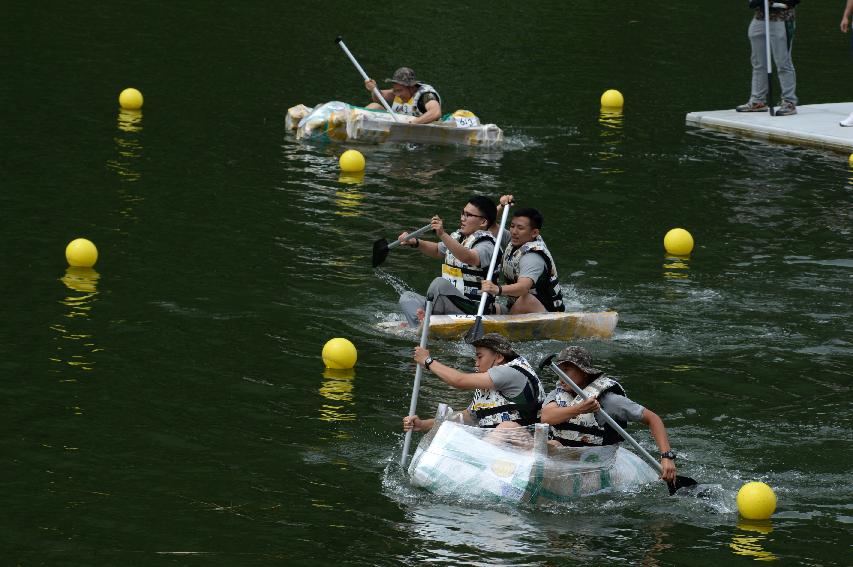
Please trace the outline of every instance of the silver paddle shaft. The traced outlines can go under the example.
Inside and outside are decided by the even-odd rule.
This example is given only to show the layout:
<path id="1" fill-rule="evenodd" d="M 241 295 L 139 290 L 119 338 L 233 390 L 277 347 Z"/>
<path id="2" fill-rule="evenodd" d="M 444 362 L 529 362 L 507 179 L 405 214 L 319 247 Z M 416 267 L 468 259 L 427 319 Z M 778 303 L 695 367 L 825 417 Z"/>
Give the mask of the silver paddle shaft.
<path id="1" fill-rule="evenodd" d="M 341 48 L 348 57 L 359 72 L 365 81 L 370 79 L 364 70 L 346 46 L 340 36 L 336 41 Z M 373 92 L 376 97 L 383 105 L 397 123 L 399 119 L 391 108 L 386 99 L 382 95 L 377 86 L 374 86 Z"/>
<path id="2" fill-rule="evenodd" d="M 662 468 L 659 462 L 654 459 L 637 441 L 603 410 L 600 410 L 596 413 L 601 415 L 608 424 L 612 427 L 630 444 L 636 449 L 647 462 L 652 467 L 660 474 L 662 474 Z M 552 362 L 551 367 L 565 383 L 569 384 L 576 394 L 584 400 L 589 399 L 589 396 L 557 366 L 557 364 Z"/>
<path id="3" fill-rule="evenodd" d="M 510 207 L 508 203 L 503 209 L 501 221 L 495 245 L 487 274 L 486 280 L 491 281 L 494 271 L 497 259 L 500 253 L 500 245 L 502 241 L 503 231 L 508 215 Z M 481 295 L 480 304 L 478 308 L 477 317 L 482 317 L 485 307 L 486 301 L 488 294 L 484 292 Z"/>
<path id="4" fill-rule="evenodd" d="M 417 364 L 408 416 L 414 415 L 417 409 L 417 405 L 419 390 L 423 372 L 423 365 Z M 432 300 L 428 299 L 426 303 L 426 308 L 420 340 L 420 348 L 426 348 L 429 331 L 429 324 L 433 306 Z M 406 431 L 404 442 L 403 450 L 400 463 L 401 467 L 405 469 L 408 460 L 409 452 L 413 430 L 413 428 Z"/>
<path id="5" fill-rule="evenodd" d="M 424 226 L 409 234 L 408 235 L 405 240 L 419 237 L 426 233 L 433 228 L 431 224 L 428 224 Z M 402 244 L 402 241 L 396 240 L 388 244 L 388 249 L 391 249 Z"/>

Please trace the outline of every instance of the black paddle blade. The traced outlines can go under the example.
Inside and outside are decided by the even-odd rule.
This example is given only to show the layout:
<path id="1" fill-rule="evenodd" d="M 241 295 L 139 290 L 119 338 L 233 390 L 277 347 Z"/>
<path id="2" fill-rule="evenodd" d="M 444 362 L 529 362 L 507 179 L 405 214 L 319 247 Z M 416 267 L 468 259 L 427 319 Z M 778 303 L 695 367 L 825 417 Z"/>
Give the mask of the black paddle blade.
<path id="1" fill-rule="evenodd" d="M 550 365 L 551 361 L 558 355 L 556 353 L 548 355 L 545 359 L 543 359 L 539 364 L 538 368 L 541 372 L 546 366 Z"/>
<path id="2" fill-rule="evenodd" d="M 675 482 L 667 484 L 670 496 L 675 495 L 678 490 L 682 488 L 694 486 L 698 484 L 695 480 L 689 477 L 681 476 L 676 476 Z"/>
<path id="3" fill-rule="evenodd" d="M 390 250 L 388 246 L 387 240 L 383 238 L 374 242 L 372 256 L 372 266 L 375 268 L 382 264 L 387 257 Z"/>
<path id="4" fill-rule="evenodd" d="M 475 323 L 469 331 L 465 334 L 464 339 L 469 344 L 483 337 L 484 333 L 482 323 L 482 316 L 477 316 Z"/>

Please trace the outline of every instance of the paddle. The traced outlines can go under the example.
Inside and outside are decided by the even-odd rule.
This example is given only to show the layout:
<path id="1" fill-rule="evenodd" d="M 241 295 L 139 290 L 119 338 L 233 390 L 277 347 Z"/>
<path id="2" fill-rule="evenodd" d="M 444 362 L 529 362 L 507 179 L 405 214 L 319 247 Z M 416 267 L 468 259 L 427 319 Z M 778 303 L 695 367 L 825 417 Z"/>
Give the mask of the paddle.
<path id="1" fill-rule="evenodd" d="M 369 77 L 345 45 L 341 36 L 339 36 L 335 39 L 335 43 L 339 45 L 362 76 L 365 81 L 369 80 Z M 382 94 L 378 87 L 374 86 L 373 92 L 376 97 L 390 114 L 396 123 L 399 119 L 390 106 Z"/>
<path id="2" fill-rule="evenodd" d="M 486 292 L 481 292 L 481 298 L 474 325 L 466 334 L 464 338 L 466 342 L 470 343 L 482 337 L 484 334 L 482 326 L 482 318 L 488 296 Z M 500 245 L 502 241 L 504 227 L 506 222 L 510 206 L 508 203 L 503 209 L 501 221 L 486 279 L 491 281 L 497 258 L 500 252 Z"/>
<path id="3" fill-rule="evenodd" d="M 415 415 L 421 379 L 423 371 L 423 365 L 417 364 L 409 410 L 408 415 Z M 421 333 L 420 344 L 420 348 L 426 348 L 429 331 L 429 323 L 433 307 L 432 300 L 428 298 L 426 304 L 426 310 Z M 405 435 L 403 450 L 400 463 L 405 469 L 409 454 L 409 450 L 413 429 L 409 429 Z"/>
<path id="4" fill-rule="evenodd" d="M 402 244 L 402 241 L 396 240 L 389 244 L 387 240 L 383 238 L 375 241 L 373 245 L 372 266 L 377 267 L 383 263 L 391 249 Z M 406 239 L 415 238 L 420 236 L 431 230 L 431 223 L 424 226 L 409 234 Z"/>
<path id="5" fill-rule="evenodd" d="M 767 73 L 768 89 L 767 100 L 770 116 L 775 116 L 775 112 L 772 100 L 772 65 L 770 39 L 770 19 L 769 0 L 764 0 L 765 41 L 766 47 L 766 57 Z"/>
<path id="6" fill-rule="evenodd" d="M 597 412 L 601 415 L 608 424 L 613 428 L 640 453 L 641 457 L 653 468 L 660 474 L 662 470 L 660 463 L 656 460 L 629 434 L 602 409 Z M 539 364 L 540 371 L 545 365 L 550 364 L 551 369 L 580 396 L 583 400 L 587 400 L 589 397 L 577 384 L 558 367 L 556 363 L 551 362 L 556 355 L 552 354 Z M 697 481 L 691 478 L 683 476 L 676 476 L 675 483 L 668 483 L 669 494 L 673 495 L 681 488 L 697 485 Z"/>

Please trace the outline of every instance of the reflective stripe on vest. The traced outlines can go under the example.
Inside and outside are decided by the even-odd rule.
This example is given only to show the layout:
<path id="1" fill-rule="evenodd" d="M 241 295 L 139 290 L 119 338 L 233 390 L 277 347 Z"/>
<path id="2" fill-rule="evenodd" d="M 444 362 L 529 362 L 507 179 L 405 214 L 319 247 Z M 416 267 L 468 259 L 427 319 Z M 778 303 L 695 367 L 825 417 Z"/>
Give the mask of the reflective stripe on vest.
<path id="1" fill-rule="evenodd" d="M 432 93 L 438 99 L 439 105 L 441 100 L 439 94 L 431 85 L 425 84 L 419 84 L 417 90 L 412 97 L 408 101 L 404 101 L 396 95 L 391 106 L 392 110 L 396 113 L 417 117 L 423 114 L 417 106 L 422 96 L 427 93 Z"/>
<path id="2" fill-rule="evenodd" d="M 504 252 L 502 267 L 506 285 L 517 283 L 521 260 L 524 255 L 530 253 L 536 253 L 542 256 L 545 261 L 545 268 L 538 279 L 530 289 L 530 293 L 536 297 L 549 312 L 561 312 L 565 310 L 562 293 L 554 260 L 540 235 L 516 249 L 511 243 Z M 512 306 L 516 299 L 508 295 L 508 308 Z"/>
<path id="3" fill-rule="evenodd" d="M 595 446 L 616 444 L 621 440 L 621 436 L 609 425 L 599 425 L 593 413 L 585 413 L 556 425 L 552 425 L 550 429 L 551 437 L 557 440 L 562 444 L 568 446 Z M 606 376 L 601 376 L 583 389 L 587 396 L 599 397 L 606 392 L 612 392 L 624 396 L 626 395 L 624 390 L 618 382 Z M 574 392 L 563 388 L 562 383 L 557 384 L 555 403 L 560 407 L 567 407 L 575 405 L 583 401 L 580 396 L 576 396 Z M 624 428 L 628 424 L 624 421 L 616 420 L 618 424 Z"/>
<path id="4" fill-rule="evenodd" d="M 463 262 L 454 256 L 451 250 L 447 247 L 444 263 L 442 267 L 442 276 L 453 284 L 466 297 L 476 302 L 480 300 L 480 293 L 481 283 L 488 273 L 488 267 L 472 266 Z M 490 232 L 479 230 L 465 238 L 459 231 L 450 234 L 452 238 L 468 249 L 472 249 L 480 242 L 486 240 L 495 241 L 494 237 Z M 496 268 L 495 274 L 499 273 Z"/>
<path id="5" fill-rule="evenodd" d="M 534 369 L 524 357 L 519 356 L 505 365 L 518 369 L 527 379 L 527 384 L 520 395 L 524 397 L 523 405 L 509 400 L 500 392 L 494 389 L 486 390 L 476 389 L 471 406 L 471 412 L 480 427 L 488 428 L 495 427 L 503 421 L 516 421 L 523 426 L 538 422 L 539 414 L 544 397 L 544 391 L 540 381 Z"/>

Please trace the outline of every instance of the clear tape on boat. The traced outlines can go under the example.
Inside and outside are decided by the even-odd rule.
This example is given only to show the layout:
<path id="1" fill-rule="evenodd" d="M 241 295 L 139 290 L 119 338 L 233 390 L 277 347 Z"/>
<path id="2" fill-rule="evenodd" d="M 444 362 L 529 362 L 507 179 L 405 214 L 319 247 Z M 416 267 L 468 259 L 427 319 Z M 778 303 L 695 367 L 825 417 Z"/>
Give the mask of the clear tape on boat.
<path id="1" fill-rule="evenodd" d="M 397 114 L 398 122 L 387 111 L 362 108 L 338 101 L 333 101 L 311 108 L 301 104 L 289 108 L 285 120 L 287 130 L 296 130 L 296 138 L 326 141 L 351 141 L 375 144 L 390 142 L 404 142 L 493 146 L 503 142 L 503 131 L 494 124 L 482 124 L 477 116 L 466 110 L 459 110 L 444 116 L 438 121 L 426 125 L 412 124 L 413 117 Z"/>
<path id="2" fill-rule="evenodd" d="M 658 474 L 637 455 L 617 445 L 598 447 L 553 447 L 547 443 L 548 429 L 547 424 L 507 429 L 483 429 L 461 423 L 461 414 L 440 408 L 435 425 L 421 440 L 409 467 L 409 473 L 412 484 L 440 496 L 469 501 L 504 502 L 533 505 L 569 501 L 575 498 L 609 489 L 621 490 L 634 488 L 657 480 Z"/>

